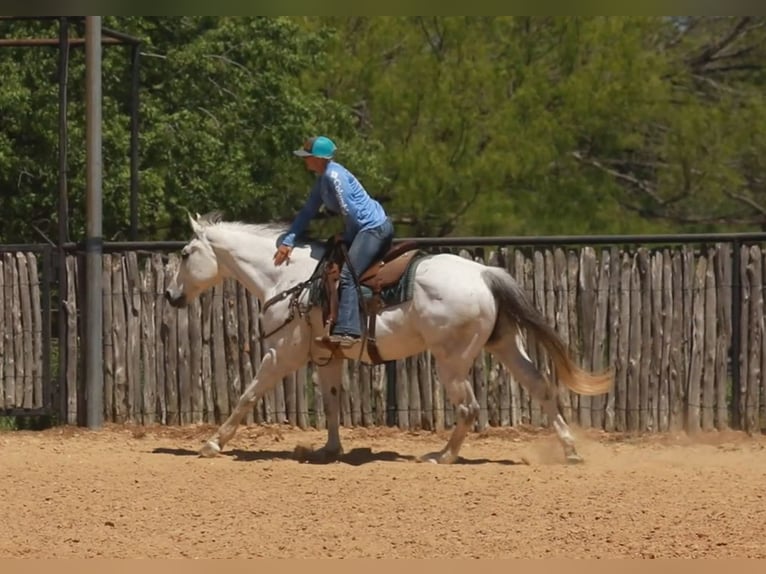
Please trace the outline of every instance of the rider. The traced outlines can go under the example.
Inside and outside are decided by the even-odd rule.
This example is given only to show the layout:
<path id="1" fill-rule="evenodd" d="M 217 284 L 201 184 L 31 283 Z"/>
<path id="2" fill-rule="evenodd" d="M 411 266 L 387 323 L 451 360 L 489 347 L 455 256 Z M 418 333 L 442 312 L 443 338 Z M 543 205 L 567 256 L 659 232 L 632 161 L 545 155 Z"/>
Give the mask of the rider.
<path id="1" fill-rule="evenodd" d="M 323 135 L 307 139 L 302 149 L 294 150 L 294 155 L 304 158 L 305 168 L 318 175 L 306 202 L 297 215 L 274 255 L 274 263 L 278 266 L 288 259 L 294 245 L 295 238 L 303 233 L 309 222 L 323 204 L 328 211 L 344 216 L 345 231 L 335 237 L 348 245 L 348 258 L 355 273 L 359 276 L 391 246 L 394 232 L 393 225 L 380 203 L 373 199 L 353 174 L 346 168 L 334 160 L 336 146 L 332 140 Z M 361 338 L 358 295 L 353 276 L 345 262 L 340 273 L 338 317 L 330 335 L 330 342 L 348 348 Z"/>

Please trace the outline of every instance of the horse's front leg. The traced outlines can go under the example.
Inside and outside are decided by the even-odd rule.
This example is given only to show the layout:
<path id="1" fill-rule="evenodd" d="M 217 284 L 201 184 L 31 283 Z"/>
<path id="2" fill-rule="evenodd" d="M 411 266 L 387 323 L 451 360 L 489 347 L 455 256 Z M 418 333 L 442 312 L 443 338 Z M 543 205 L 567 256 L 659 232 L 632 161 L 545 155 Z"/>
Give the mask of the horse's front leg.
<path id="1" fill-rule="evenodd" d="M 242 419 L 265 393 L 274 388 L 279 381 L 308 361 L 307 344 L 308 336 L 305 336 L 306 344 L 298 343 L 292 338 L 281 339 L 265 353 L 254 378 L 239 399 L 235 407 L 229 416 L 200 450 L 200 455 L 207 457 L 215 456 L 220 453 L 225 444 L 233 437 Z"/>

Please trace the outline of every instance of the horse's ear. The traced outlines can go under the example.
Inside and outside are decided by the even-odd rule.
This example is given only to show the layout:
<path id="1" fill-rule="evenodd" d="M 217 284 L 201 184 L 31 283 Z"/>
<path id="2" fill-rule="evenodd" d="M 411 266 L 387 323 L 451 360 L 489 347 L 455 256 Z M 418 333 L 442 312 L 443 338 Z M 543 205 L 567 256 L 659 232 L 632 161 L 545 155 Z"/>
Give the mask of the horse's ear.
<path id="1" fill-rule="evenodd" d="M 195 234 L 199 234 L 202 230 L 202 226 L 200 224 L 198 220 L 199 219 L 199 215 L 197 213 L 197 218 L 195 219 L 190 212 L 187 211 L 187 213 L 192 229 Z"/>

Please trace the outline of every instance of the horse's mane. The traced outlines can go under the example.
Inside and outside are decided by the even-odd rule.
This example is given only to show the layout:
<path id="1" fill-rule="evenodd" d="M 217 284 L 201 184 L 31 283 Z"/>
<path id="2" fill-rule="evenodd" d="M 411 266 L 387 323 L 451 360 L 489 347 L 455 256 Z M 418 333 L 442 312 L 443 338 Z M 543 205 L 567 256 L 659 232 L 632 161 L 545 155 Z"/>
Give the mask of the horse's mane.
<path id="1" fill-rule="evenodd" d="M 214 225 L 236 229 L 260 235 L 279 235 L 287 233 L 288 227 L 281 224 L 271 222 L 265 223 L 254 223 L 238 221 L 220 221 Z"/>
<path id="2" fill-rule="evenodd" d="M 233 220 L 223 220 L 222 212 L 214 211 L 209 213 L 199 216 L 198 221 L 203 225 L 225 227 L 234 230 L 239 230 L 262 236 L 267 235 L 277 237 L 281 237 L 286 234 L 290 225 L 283 222 L 270 222 L 256 223 Z M 296 239 L 296 245 L 300 245 L 323 244 L 322 240 L 304 234 L 304 238 Z"/>
<path id="3" fill-rule="evenodd" d="M 222 212 L 218 211 L 212 211 L 203 215 L 199 215 L 197 220 L 201 225 L 209 227 L 217 226 L 244 231 L 261 235 L 266 234 L 273 234 L 278 235 L 287 232 L 288 226 L 282 223 L 276 222 L 256 223 L 233 220 L 224 220 Z"/>

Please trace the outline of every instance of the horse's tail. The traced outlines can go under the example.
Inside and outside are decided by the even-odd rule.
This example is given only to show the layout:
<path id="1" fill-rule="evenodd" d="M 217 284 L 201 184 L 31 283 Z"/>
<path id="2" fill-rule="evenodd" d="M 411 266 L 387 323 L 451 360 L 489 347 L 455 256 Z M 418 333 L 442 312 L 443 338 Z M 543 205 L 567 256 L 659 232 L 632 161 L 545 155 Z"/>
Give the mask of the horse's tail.
<path id="1" fill-rule="evenodd" d="M 564 342 L 528 298 L 523 290 L 508 272 L 498 268 L 491 268 L 484 271 L 482 276 L 498 304 L 498 318 L 491 339 L 499 335 L 498 331 L 506 321 L 528 330 L 543 346 L 554 363 L 558 377 L 571 390 L 581 395 L 598 395 L 608 392 L 613 383 L 613 375 L 610 370 L 600 374 L 592 374 L 580 368 L 572 361 Z"/>

